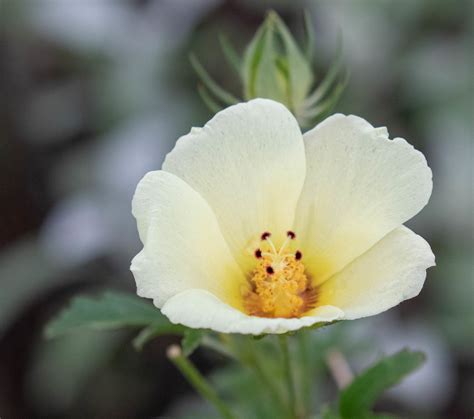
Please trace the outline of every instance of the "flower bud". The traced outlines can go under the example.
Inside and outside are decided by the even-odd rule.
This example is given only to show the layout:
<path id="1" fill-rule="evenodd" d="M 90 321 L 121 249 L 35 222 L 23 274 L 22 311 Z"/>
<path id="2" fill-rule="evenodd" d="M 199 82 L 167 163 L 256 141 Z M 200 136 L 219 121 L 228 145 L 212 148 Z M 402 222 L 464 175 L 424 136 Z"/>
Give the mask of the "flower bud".
<path id="1" fill-rule="evenodd" d="M 262 24 L 245 50 L 241 59 L 226 38 L 221 37 L 221 45 L 225 55 L 232 67 L 238 71 L 243 87 L 242 99 L 237 98 L 216 84 L 195 56 L 191 56 L 191 62 L 203 85 L 198 88 L 202 98 L 212 111 L 217 112 L 224 106 L 235 104 L 242 100 L 246 101 L 257 97 L 272 99 L 284 104 L 295 116 L 302 127 L 312 126 L 331 111 L 339 99 L 344 89 L 347 79 L 341 80 L 342 64 L 340 47 L 334 62 L 326 75 L 320 83 L 316 83 L 312 66 L 313 50 L 313 29 L 307 14 L 305 18 L 307 39 L 304 51 L 300 48 L 285 24 L 274 11 L 270 11 Z"/>

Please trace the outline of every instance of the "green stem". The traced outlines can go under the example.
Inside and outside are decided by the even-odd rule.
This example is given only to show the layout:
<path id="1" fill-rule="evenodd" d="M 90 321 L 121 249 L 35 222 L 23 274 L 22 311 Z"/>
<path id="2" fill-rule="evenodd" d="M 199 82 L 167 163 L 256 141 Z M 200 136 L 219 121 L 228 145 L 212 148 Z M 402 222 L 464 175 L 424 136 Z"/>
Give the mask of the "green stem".
<path id="1" fill-rule="evenodd" d="M 274 381 L 268 375 L 262 366 L 263 364 L 259 358 L 259 352 L 255 347 L 255 343 L 249 340 L 249 354 L 248 360 L 249 365 L 254 371 L 257 377 L 264 385 L 267 389 L 270 394 L 271 398 L 275 401 L 281 400 L 281 396 L 277 388 L 274 384 Z"/>
<path id="2" fill-rule="evenodd" d="M 215 391 L 200 372 L 196 368 L 189 359 L 183 356 L 181 349 L 178 345 L 173 345 L 168 348 L 167 355 L 168 357 L 198 393 L 212 404 L 219 412 L 223 419 L 236 419 L 227 406 L 219 397 Z"/>
<path id="3" fill-rule="evenodd" d="M 218 340 L 208 335 L 205 335 L 201 341 L 201 345 L 208 348 L 213 350 L 225 356 L 234 360 L 238 360 L 238 359 L 234 353 L 230 350 L 222 343 Z"/>
<path id="4" fill-rule="evenodd" d="M 283 409 L 287 409 L 286 403 L 279 390 L 274 380 L 268 373 L 264 367 L 265 362 L 260 359 L 260 352 L 252 338 L 248 337 L 244 339 L 245 345 L 245 349 L 239 347 L 238 342 L 234 337 L 232 344 L 232 351 L 238 359 L 241 364 L 246 366 L 252 370 L 256 377 L 263 385 L 266 390 L 269 397 L 274 403 L 278 403 Z"/>
<path id="5" fill-rule="evenodd" d="M 288 337 L 285 335 L 279 335 L 279 340 L 283 358 L 283 365 L 288 389 L 289 403 L 289 407 L 292 417 L 296 419 L 297 415 L 296 408 L 295 385 L 293 377 L 291 362 L 288 343 Z"/>
<path id="6" fill-rule="evenodd" d="M 301 360 L 301 369 L 300 373 L 301 377 L 301 389 L 302 403 L 304 412 L 308 412 L 310 408 L 311 393 L 312 387 L 312 380 L 313 368 L 309 354 L 309 333 L 304 329 L 299 331 L 298 335 L 299 345 L 299 357 Z"/>

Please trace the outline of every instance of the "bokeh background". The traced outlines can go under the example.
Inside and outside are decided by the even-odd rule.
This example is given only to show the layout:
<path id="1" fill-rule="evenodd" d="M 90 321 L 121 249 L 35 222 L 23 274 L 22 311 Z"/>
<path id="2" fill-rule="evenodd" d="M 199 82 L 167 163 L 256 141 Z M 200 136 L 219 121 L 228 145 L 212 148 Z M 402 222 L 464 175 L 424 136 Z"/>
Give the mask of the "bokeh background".
<path id="1" fill-rule="evenodd" d="M 196 79 L 187 56 L 193 50 L 221 84 L 239 94 L 239 87 L 220 50 L 216 34 L 224 32 L 241 51 L 271 7 L 278 11 L 297 37 L 303 38 L 303 10 L 309 10 L 316 29 L 317 50 L 315 66 L 320 77 L 327 70 L 336 48 L 338 33 L 342 34 L 345 62 L 352 75 L 345 93 L 335 110 L 362 116 L 377 126 L 387 125 L 392 136 L 404 137 L 425 153 L 434 174 L 434 190 L 430 203 L 409 225 L 430 242 L 437 257 L 437 267 L 430 270 L 421 295 L 384 315 L 339 326 L 321 334 L 322 339 L 345 328 L 345 352 L 355 372 L 383 353 L 390 353 L 407 346 L 427 352 L 428 362 L 420 371 L 389 393 L 383 403 L 408 418 L 467 418 L 473 416 L 474 373 L 473 182 L 473 2 L 457 0 L 348 1 L 156 0 L 4 0 L 0 2 L 0 386 L 0 418 L 96 418 L 177 416 L 195 402 L 193 394 L 163 354 L 174 337 L 160 337 L 137 353 L 129 343 L 134 332 L 79 332 L 53 341 L 42 338 L 43 327 L 74 295 L 112 289 L 134 292 L 134 281 L 128 269 L 130 260 L 140 247 L 129 205 L 135 186 L 145 172 L 158 168 L 178 137 L 212 116 L 196 95 Z M 198 351 L 195 359 L 202 371 L 213 371 L 214 358 Z M 371 346 L 364 351 L 351 351 L 351 347 L 370 340 Z"/>

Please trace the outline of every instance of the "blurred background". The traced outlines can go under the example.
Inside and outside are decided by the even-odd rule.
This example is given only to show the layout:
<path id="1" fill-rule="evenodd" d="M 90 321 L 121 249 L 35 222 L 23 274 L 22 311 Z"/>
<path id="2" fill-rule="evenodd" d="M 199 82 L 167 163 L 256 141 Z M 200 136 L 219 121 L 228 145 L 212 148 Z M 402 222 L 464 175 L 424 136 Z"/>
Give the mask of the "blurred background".
<path id="1" fill-rule="evenodd" d="M 427 282 L 420 296 L 377 318 L 352 322 L 346 333 L 351 337 L 346 349 L 368 340 L 374 343 L 370 351 L 355 351 L 349 360 L 355 372 L 373 361 L 381 352 L 390 353 L 407 346 L 427 352 L 428 361 L 422 369 L 388 394 L 384 403 L 404 417 L 429 418 L 468 418 L 473 416 L 474 372 L 473 179 L 473 2 L 458 0 L 348 1 L 152 0 L 4 0 L 0 2 L 0 412 L 1 418 L 126 418 L 176 416 L 194 401 L 193 394 L 163 354 L 174 337 L 160 337 L 137 353 L 129 343 L 133 332 L 79 333 L 48 341 L 41 336 L 45 323 L 75 295 L 115 288 L 134 293 L 135 285 L 128 264 L 140 247 L 129 204 L 137 182 L 148 171 L 158 168 L 178 137 L 207 121 L 211 116 L 196 93 L 196 79 L 187 56 L 193 50 L 219 82 L 239 95 L 239 87 L 224 61 L 216 36 L 224 32 L 241 52 L 270 8 L 277 10 L 299 40 L 303 34 L 303 10 L 308 10 L 315 25 L 317 46 L 315 66 L 319 77 L 325 74 L 335 51 L 339 31 L 342 35 L 345 62 L 352 76 L 336 111 L 360 115 L 376 126 L 387 125 L 392 137 L 402 136 L 425 153 L 434 174 L 434 190 L 430 203 L 409 225 L 430 242 L 437 257 L 437 267 L 429 270 Z M 194 358 L 202 371 L 212 371 L 215 360 L 199 350 Z M 322 341 L 341 331 L 346 325 L 337 325 L 320 334 Z"/>

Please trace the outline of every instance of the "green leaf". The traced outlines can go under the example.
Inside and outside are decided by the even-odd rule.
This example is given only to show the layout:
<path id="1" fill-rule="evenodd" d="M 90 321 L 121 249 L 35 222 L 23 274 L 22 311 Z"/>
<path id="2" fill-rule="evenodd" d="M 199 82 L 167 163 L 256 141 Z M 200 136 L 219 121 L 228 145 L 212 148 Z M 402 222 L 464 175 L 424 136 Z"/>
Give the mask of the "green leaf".
<path id="1" fill-rule="evenodd" d="M 162 327 L 167 330 L 171 330 L 174 326 L 160 313 L 160 311 L 147 301 L 138 297 L 121 293 L 113 292 L 107 292 L 98 298 L 84 297 L 82 296 L 74 298 L 69 306 L 60 312 L 46 327 L 45 334 L 48 338 L 54 337 L 68 333 L 80 328 L 85 328 L 97 330 L 107 330 L 130 326 L 136 327 L 153 325 Z"/>
<path id="2" fill-rule="evenodd" d="M 394 355 L 384 358 L 355 378 L 349 386 L 341 392 L 339 405 L 340 413 L 343 419 L 359 419 L 373 416 L 370 411 L 378 398 L 385 390 L 397 384 L 406 376 L 421 366 L 425 360 L 424 354 L 420 352 L 415 352 L 408 350 L 402 350 Z"/>
<path id="3" fill-rule="evenodd" d="M 216 83 L 211 77 L 204 67 L 203 67 L 194 54 L 190 54 L 190 60 L 191 64 L 194 69 L 204 85 L 220 100 L 225 104 L 230 105 L 236 104 L 240 101 L 234 96 L 225 90 Z"/>
<path id="4" fill-rule="evenodd" d="M 202 338 L 204 337 L 205 333 L 202 329 L 189 329 L 184 330 L 184 336 L 181 343 L 182 345 L 183 355 L 187 357 L 191 355 L 201 342 Z"/>

